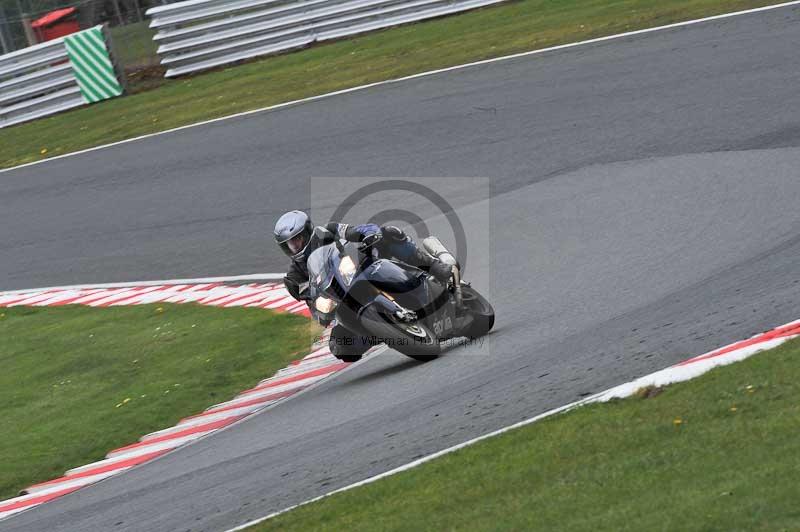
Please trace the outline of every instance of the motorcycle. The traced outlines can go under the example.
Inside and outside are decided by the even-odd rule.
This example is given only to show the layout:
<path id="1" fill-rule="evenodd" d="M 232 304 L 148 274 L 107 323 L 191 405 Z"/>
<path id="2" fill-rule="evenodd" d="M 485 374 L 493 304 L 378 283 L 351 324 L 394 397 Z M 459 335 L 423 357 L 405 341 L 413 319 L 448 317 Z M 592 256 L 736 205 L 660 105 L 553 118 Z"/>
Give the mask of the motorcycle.
<path id="1" fill-rule="evenodd" d="M 439 356 L 443 340 L 459 337 L 476 338 L 487 334 L 494 325 L 494 311 L 490 303 L 474 288 L 460 279 L 460 274 L 456 261 L 435 237 L 428 237 L 421 242 L 425 251 L 453 265 L 453 278 L 445 285 L 433 279 L 427 272 L 399 261 L 379 257 L 376 250 L 357 243 L 336 240 L 315 250 L 308 259 L 309 284 L 317 318 L 323 323 L 335 321 L 370 346 L 384 344 L 416 360 L 427 361 Z M 352 361 L 360 359 L 361 355 L 342 355 L 341 360 Z"/>

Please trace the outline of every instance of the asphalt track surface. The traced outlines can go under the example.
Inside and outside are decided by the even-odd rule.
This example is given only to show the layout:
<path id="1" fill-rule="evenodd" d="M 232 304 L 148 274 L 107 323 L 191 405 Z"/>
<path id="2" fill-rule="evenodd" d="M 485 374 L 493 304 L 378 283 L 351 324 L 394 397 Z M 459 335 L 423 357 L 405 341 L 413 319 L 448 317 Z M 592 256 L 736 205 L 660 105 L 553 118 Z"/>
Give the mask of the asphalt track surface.
<path id="1" fill-rule="evenodd" d="M 188 130 L 0 174 L 0 269 L 5 288 L 278 270 L 285 261 L 266 244 L 268 226 L 285 207 L 310 203 L 310 176 L 486 176 L 492 181 L 491 200 L 483 202 L 454 188 L 451 195 L 458 214 L 467 220 L 491 209 L 492 253 L 475 253 L 475 269 L 490 273 L 479 285 L 492 294 L 499 320 L 487 343 L 454 349 L 435 362 L 420 365 L 392 352 L 365 361 L 324 384 L 250 420 L 137 469 L 1 522 L 0 530 L 223 530 L 435 451 L 796 318 L 800 296 L 800 78 L 800 10 L 782 9 L 450 72 Z"/>

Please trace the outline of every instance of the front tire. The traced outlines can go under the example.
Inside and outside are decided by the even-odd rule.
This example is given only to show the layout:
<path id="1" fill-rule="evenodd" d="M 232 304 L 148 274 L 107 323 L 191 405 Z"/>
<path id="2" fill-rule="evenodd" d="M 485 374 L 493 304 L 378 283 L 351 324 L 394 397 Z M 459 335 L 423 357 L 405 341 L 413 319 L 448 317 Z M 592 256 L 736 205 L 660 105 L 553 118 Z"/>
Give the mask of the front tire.
<path id="1" fill-rule="evenodd" d="M 370 345 L 356 345 L 357 336 L 352 333 L 340 325 L 336 325 L 331 331 L 328 345 L 331 352 L 337 359 L 343 362 L 352 363 L 359 361 L 365 352 L 369 349 Z M 343 341 L 348 339 L 353 341 Z"/>
<path id="2" fill-rule="evenodd" d="M 432 360 L 438 357 L 441 351 L 438 339 L 428 327 L 418 322 L 410 323 L 397 322 L 376 313 L 370 313 L 370 317 L 361 323 L 374 335 L 379 338 L 385 339 L 382 343 L 413 359 L 424 362 Z"/>
<path id="3" fill-rule="evenodd" d="M 358 355 L 336 354 L 333 355 L 339 360 L 346 363 L 354 363 L 360 360 L 364 355 Z"/>

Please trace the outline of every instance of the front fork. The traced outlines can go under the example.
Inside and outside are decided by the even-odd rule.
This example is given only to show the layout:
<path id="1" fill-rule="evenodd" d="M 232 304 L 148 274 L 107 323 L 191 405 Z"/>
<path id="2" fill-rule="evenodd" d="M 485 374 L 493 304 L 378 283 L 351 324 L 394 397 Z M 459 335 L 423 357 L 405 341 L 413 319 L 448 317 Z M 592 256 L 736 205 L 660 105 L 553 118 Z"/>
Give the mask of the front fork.
<path id="1" fill-rule="evenodd" d="M 367 305 L 361 308 L 359 312 L 359 317 L 371 306 L 377 307 L 379 311 L 386 315 L 392 316 L 399 321 L 406 323 L 415 322 L 418 318 L 415 312 L 400 305 L 390 296 L 380 291 L 373 300 Z"/>

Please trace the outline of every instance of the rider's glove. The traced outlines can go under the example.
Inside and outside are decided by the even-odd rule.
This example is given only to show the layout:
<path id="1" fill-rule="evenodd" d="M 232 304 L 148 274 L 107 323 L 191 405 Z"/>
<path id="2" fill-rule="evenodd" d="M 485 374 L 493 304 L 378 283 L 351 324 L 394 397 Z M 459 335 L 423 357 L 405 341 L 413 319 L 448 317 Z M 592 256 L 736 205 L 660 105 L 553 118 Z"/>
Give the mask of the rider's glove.
<path id="1" fill-rule="evenodd" d="M 368 235 L 363 238 L 362 242 L 366 247 L 370 247 L 375 245 L 381 240 L 382 236 L 380 233 L 375 233 Z"/>
<path id="2" fill-rule="evenodd" d="M 364 224 L 355 227 L 355 229 L 360 233 L 361 237 L 360 241 L 366 246 L 369 247 L 373 246 L 381 240 L 382 235 L 380 227 L 375 224 Z"/>

